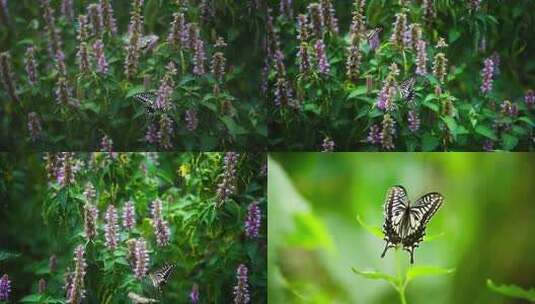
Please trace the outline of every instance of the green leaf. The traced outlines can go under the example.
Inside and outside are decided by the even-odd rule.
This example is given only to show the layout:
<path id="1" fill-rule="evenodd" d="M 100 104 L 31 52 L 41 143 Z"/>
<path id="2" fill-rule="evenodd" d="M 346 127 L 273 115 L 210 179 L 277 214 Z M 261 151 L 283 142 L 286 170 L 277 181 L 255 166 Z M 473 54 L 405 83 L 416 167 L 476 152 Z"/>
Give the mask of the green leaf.
<path id="1" fill-rule="evenodd" d="M 382 231 L 379 227 L 366 224 L 360 217 L 358 214 L 356 218 L 358 222 L 358 223 L 369 232 L 378 238 L 382 240 L 384 236 L 383 232 Z"/>
<path id="2" fill-rule="evenodd" d="M 419 277 L 430 276 L 436 276 L 445 275 L 453 273 L 456 269 L 449 269 L 436 266 L 413 266 L 407 271 L 406 276 L 407 280 L 409 281 Z"/>
<path id="3" fill-rule="evenodd" d="M 390 282 L 395 285 L 398 285 L 399 280 L 395 277 L 388 274 L 376 271 L 360 271 L 354 267 L 353 266 L 352 271 L 358 275 L 362 276 L 368 279 L 377 280 L 384 280 Z"/>
<path id="4" fill-rule="evenodd" d="M 528 117 L 524 116 L 521 117 L 517 119 L 520 121 L 522 121 L 526 123 L 531 126 L 535 126 L 534 122 Z"/>
<path id="5" fill-rule="evenodd" d="M 41 301 L 42 295 L 38 294 L 31 294 L 22 298 L 19 302 L 26 303 L 40 303 Z"/>
<path id="6" fill-rule="evenodd" d="M 20 254 L 19 253 L 15 253 L 4 251 L 0 251 L 0 262 L 3 261 L 16 258 L 20 256 Z"/>
<path id="7" fill-rule="evenodd" d="M 497 141 L 498 139 L 496 135 L 493 130 L 487 127 L 482 125 L 479 125 L 475 128 L 475 132 L 487 138 Z"/>
<path id="8" fill-rule="evenodd" d="M 461 33 L 456 29 L 451 29 L 449 32 L 449 42 L 451 43 L 457 40 L 461 35 Z"/>
<path id="9" fill-rule="evenodd" d="M 234 119 L 228 116 L 224 116 L 220 117 L 221 120 L 225 125 L 229 131 L 230 134 L 234 136 L 236 135 L 240 135 L 247 134 L 247 130 L 241 126 L 238 125 L 234 120 Z"/>
<path id="10" fill-rule="evenodd" d="M 502 138 L 503 148 L 505 150 L 512 150 L 517 146 L 519 139 L 509 134 L 503 134 Z"/>
<path id="11" fill-rule="evenodd" d="M 128 90 L 127 94 L 126 94 L 125 98 L 129 98 L 138 93 L 144 92 L 146 91 L 143 85 L 137 85 Z"/>
<path id="12" fill-rule="evenodd" d="M 496 292 L 509 297 L 524 299 L 535 303 L 535 289 L 531 288 L 528 291 L 518 286 L 513 284 L 507 285 L 496 285 L 491 279 L 487 279 L 487 287 Z"/>
<path id="13" fill-rule="evenodd" d="M 356 97 L 357 96 L 361 95 L 365 95 L 367 90 L 365 86 L 360 86 L 353 90 L 351 91 L 348 96 L 347 99 L 352 99 Z"/>
<path id="14" fill-rule="evenodd" d="M 437 148 L 440 143 L 440 141 L 437 137 L 432 135 L 433 134 L 425 134 L 422 139 L 422 150 L 425 151 L 433 151 Z"/>

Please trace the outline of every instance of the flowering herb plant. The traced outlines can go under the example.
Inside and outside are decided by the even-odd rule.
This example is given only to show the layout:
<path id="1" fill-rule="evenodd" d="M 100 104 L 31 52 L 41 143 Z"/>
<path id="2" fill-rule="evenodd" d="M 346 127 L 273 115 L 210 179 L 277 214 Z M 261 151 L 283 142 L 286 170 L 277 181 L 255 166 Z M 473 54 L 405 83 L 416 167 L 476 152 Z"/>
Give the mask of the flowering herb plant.
<path id="1" fill-rule="evenodd" d="M 526 12 L 535 9 L 533 3 L 518 2 L 506 7 L 498 1 L 466 1 L 460 4 L 441 0 L 408 1 L 340 0 L 294 1 L 270 1 L 266 28 L 265 93 L 269 107 L 270 147 L 276 150 L 361 150 L 370 151 L 533 150 L 533 129 L 534 124 L 533 61 L 528 54 L 533 52 L 528 28 L 535 26 L 535 19 Z"/>
<path id="2" fill-rule="evenodd" d="M 64 0 L 60 1 L 41 0 L 32 2 L 0 1 L 0 79 L 3 83 L 0 91 L 1 147 L 11 150 L 24 146 L 38 150 L 171 150 L 239 150 L 263 147 L 267 134 L 263 108 L 258 93 L 260 71 L 255 70 L 261 49 L 259 40 L 263 17 L 261 4 L 236 3 L 232 1 L 158 1 L 154 0 L 112 1 L 108 0 L 82 1 Z"/>
<path id="3" fill-rule="evenodd" d="M 266 295 L 266 161 L 262 154 L 233 153 L 98 153 L 69 153 L 46 154 L 43 160 L 35 154 L 21 166 L 7 162 L 8 155 L 2 158 L 3 173 L 17 172 L 36 182 L 33 186 L 25 185 L 32 195 L 15 190 L 4 192 L 5 198 L 6 221 L 15 226 L 1 235 L 10 240 L 0 251 L 0 258 L 6 252 L 16 254 L 2 264 L 2 271 L 7 273 L 0 281 L 0 300 L 20 300 L 26 303 L 118 303 L 152 301 L 183 303 L 266 303 Z M 20 211 L 37 225 L 29 231 L 15 223 Z M 32 209 L 19 210 L 14 201 L 23 194 Z M 6 183 L 13 189 L 20 189 L 18 184 L 26 181 L 16 178 Z M 29 173 L 29 163 L 40 165 L 40 173 Z M 35 235 L 35 227 L 39 227 L 39 234 Z M 23 270 L 17 265 L 26 265 Z"/>

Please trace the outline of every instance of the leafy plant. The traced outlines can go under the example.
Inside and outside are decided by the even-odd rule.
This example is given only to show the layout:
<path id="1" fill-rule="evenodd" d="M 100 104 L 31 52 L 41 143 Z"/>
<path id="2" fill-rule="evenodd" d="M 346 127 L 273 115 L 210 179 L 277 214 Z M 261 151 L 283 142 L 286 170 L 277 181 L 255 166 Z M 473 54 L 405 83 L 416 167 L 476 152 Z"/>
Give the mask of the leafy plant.
<path id="1" fill-rule="evenodd" d="M 267 133 L 264 110 L 257 92 L 259 71 L 252 69 L 259 61 L 260 37 L 263 15 L 260 8 L 233 1 L 201 1 L 200 5 L 191 1 L 47 1 L 8 1 L 1 4 L 0 30 L 2 79 L 5 85 L 0 92 L 2 103 L 0 110 L 1 119 L 0 146 L 5 150 L 24 148 L 61 151 L 82 150 L 197 150 L 208 151 L 263 147 Z M 155 94 L 152 106 L 136 100 L 135 95 L 146 90 Z M 99 8 L 105 3 L 110 5 L 111 10 Z M 135 23 L 136 35 L 131 35 L 131 27 Z"/>
<path id="2" fill-rule="evenodd" d="M 85 301 L 103 303 L 128 302 L 131 293 L 163 302 L 186 302 L 194 291 L 202 303 L 233 301 L 234 287 L 239 285 L 240 295 L 258 303 L 266 302 L 266 198 L 265 159 L 262 154 L 214 153 L 66 153 L 46 154 L 45 160 L 38 160 L 38 170 L 26 168 L 32 161 L 25 160 L 24 165 L 15 162 L 16 178 L 8 182 L 10 186 L 4 208 L 6 221 L 13 223 L 19 221 L 22 216 L 27 217 L 34 226 L 11 230 L 2 234 L 8 245 L 2 253 L 2 270 L 9 274 L 13 293 L 9 299 L 17 299 L 24 303 L 53 303 L 78 302 L 73 294 L 81 295 L 85 289 Z M 23 194 L 14 185 L 15 181 L 27 183 L 36 179 L 34 187 L 27 185 L 22 189 L 37 189 L 26 196 L 28 208 L 19 210 L 16 198 Z M 155 285 L 150 276 L 167 264 L 177 265 L 164 284 Z M 15 172 L 8 167 L 7 155 L 3 155 L 1 165 L 7 172 Z M 39 233 L 35 235 L 34 227 L 39 227 Z"/>
<path id="3" fill-rule="evenodd" d="M 528 290 L 524 289 L 523 288 L 513 284 L 505 285 L 506 284 L 499 285 L 495 284 L 491 279 L 487 279 L 486 283 L 488 288 L 493 291 L 508 297 L 527 300 L 531 302 L 535 302 L 535 289 L 532 288 Z"/>
<path id="4" fill-rule="evenodd" d="M 417 278 L 429 276 L 439 276 L 453 273 L 456 270 L 430 265 L 426 266 L 422 265 L 412 265 L 403 263 L 404 257 L 402 251 L 398 246 L 395 250 L 396 271 L 395 275 L 388 274 L 380 271 L 368 271 L 360 270 L 354 267 L 351 269 L 354 273 L 367 279 L 374 280 L 382 280 L 388 282 L 396 291 L 399 295 L 400 301 L 403 304 L 408 303 L 406 296 L 406 290 L 410 282 Z M 383 235 L 380 228 L 367 224 L 357 215 L 357 221 L 364 229 L 377 238 L 383 240 Z M 437 237 L 432 237 L 433 239 Z"/>
<path id="5" fill-rule="evenodd" d="M 486 1 L 480 6 L 473 1 L 457 5 L 450 1 L 353 1 L 328 0 L 324 1 L 293 1 L 289 9 L 278 9 L 274 0 L 268 15 L 268 57 L 266 61 L 270 122 L 270 146 L 277 150 L 289 147 L 295 150 L 363 150 L 368 151 L 391 150 L 403 151 L 532 150 L 534 118 L 533 78 L 534 62 L 527 54 L 530 28 L 535 24 L 535 17 L 524 12 L 535 9 L 533 3 L 517 2 L 506 8 L 500 1 Z M 406 85 L 412 78 L 414 82 L 412 88 Z"/>

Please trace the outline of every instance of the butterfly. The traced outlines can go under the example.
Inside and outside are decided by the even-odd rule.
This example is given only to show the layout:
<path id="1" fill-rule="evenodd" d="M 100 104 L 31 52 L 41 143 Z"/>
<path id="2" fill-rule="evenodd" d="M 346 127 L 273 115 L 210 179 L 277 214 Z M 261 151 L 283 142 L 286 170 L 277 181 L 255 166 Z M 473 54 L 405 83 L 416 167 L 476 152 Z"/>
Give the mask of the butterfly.
<path id="1" fill-rule="evenodd" d="M 371 50 L 375 50 L 378 47 L 380 42 L 379 38 L 379 34 L 383 31 L 383 28 L 382 27 L 378 27 L 367 31 L 366 33 L 366 37 L 370 46 Z"/>
<path id="2" fill-rule="evenodd" d="M 157 303 L 158 301 L 158 300 L 150 298 L 146 298 L 146 297 L 140 295 L 133 292 L 129 292 L 127 295 L 132 301 L 132 302 L 137 304 L 148 303 Z"/>
<path id="3" fill-rule="evenodd" d="M 142 92 L 134 94 L 133 97 L 136 100 L 142 103 L 149 114 L 154 114 L 155 110 L 154 106 L 156 98 L 156 94 L 154 92 L 146 91 L 147 92 Z"/>
<path id="4" fill-rule="evenodd" d="M 408 251 L 411 257 L 409 262 L 414 263 L 414 250 L 424 238 L 426 225 L 441 206 L 443 202 L 443 197 L 441 194 L 434 192 L 426 194 L 418 199 L 414 204 L 410 204 L 405 188 L 399 185 L 390 188 L 387 194 L 384 206 L 384 213 L 385 221 L 383 225 L 383 230 L 385 237 L 386 244 L 383 252 L 380 258 L 384 257 L 388 248 L 397 247 L 400 243 L 404 250 Z"/>
<path id="5" fill-rule="evenodd" d="M 157 288 L 161 293 L 163 287 L 167 282 L 169 278 L 174 270 L 176 266 L 175 264 L 166 264 L 161 268 L 153 273 L 149 273 L 149 277 L 152 283 L 153 287 Z"/>
<path id="6" fill-rule="evenodd" d="M 143 51 L 145 53 L 147 53 L 153 50 L 157 43 L 159 39 L 159 37 L 153 34 L 148 34 L 150 35 L 142 36 L 139 40 L 139 49 Z"/>
<path id="7" fill-rule="evenodd" d="M 414 89 L 415 79 L 416 78 L 412 77 L 404 81 L 399 85 L 398 89 L 402 98 L 403 99 L 408 103 L 412 102 L 414 98 L 415 94 Z"/>

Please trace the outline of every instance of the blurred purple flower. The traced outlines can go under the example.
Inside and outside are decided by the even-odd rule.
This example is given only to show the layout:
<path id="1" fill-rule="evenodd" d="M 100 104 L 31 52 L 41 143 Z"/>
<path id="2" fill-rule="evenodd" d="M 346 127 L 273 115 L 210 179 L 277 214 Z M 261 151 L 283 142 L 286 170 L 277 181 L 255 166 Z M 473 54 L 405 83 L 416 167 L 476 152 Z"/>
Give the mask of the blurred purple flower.
<path id="1" fill-rule="evenodd" d="M 103 152 L 112 152 L 114 151 L 113 144 L 113 140 L 106 134 L 105 133 L 100 142 L 100 151 Z"/>
<path id="2" fill-rule="evenodd" d="M 0 76 L 1 76 L 4 88 L 7 94 L 12 101 L 19 101 L 19 98 L 16 93 L 15 86 L 15 82 L 14 77 L 12 71 L 12 66 L 11 57 L 9 52 L 0 53 Z"/>
<path id="3" fill-rule="evenodd" d="M 297 56 L 299 64 L 299 69 L 300 73 L 304 74 L 311 70 L 310 55 L 308 49 L 308 45 L 305 41 L 300 44 L 299 52 L 298 50 Z"/>
<path id="4" fill-rule="evenodd" d="M 161 200 L 157 198 L 153 201 L 151 205 L 152 223 L 156 237 L 157 242 L 158 246 L 162 247 L 168 245 L 170 238 L 170 230 L 167 221 L 163 220 L 162 210 L 163 206 Z"/>
<path id="5" fill-rule="evenodd" d="M 494 63 L 491 57 L 484 60 L 484 67 L 481 73 L 482 79 L 482 83 L 481 87 L 480 87 L 483 94 L 486 94 L 490 92 L 492 88 L 493 77 L 494 73 Z"/>
<path id="6" fill-rule="evenodd" d="M 393 150 L 395 147 L 394 141 L 395 131 L 395 122 L 390 115 L 391 114 L 385 114 L 383 118 L 382 126 L 381 139 L 381 144 L 384 150 Z"/>
<path id="7" fill-rule="evenodd" d="M 194 65 L 193 70 L 193 74 L 198 75 L 196 76 L 201 76 L 205 74 L 205 68 L 204 66 L 206 57 L 204 47 L 204 43 L 202 39 L 197 39 L 197 42 L 194 49 L 195 53 L 194 52 L 193 63 Z"/>
<path id="8" fill-rule="evenodd" d="M 285 16 L 288 19 L 292 19 L 293 17 L 292 0 L 280 0 L 280 14 L 281 16 Z"/>
<path id="9" fill-rule="evenodd" d="M 154 108 L 158 110 L 162 110 L 166 111 L 172 108 L 171 100 L 170 99 L 172 94 L 174 90 L 175 84 L 173 77 L 177 74 L 177 70 L 173 61 L 170 61 L 167 65 L 167 71 L 161 81 L 160 86 L 156 94 L 156 99 L 154 103 Z"/>
<path id="10" fill-rule="evenodd" d="M 189 296 L 191 303 L 192 304 L 197 304 L 200 302 L 200 298 L 199 289 L 197 284 L 194 284 L 190 292 Z"/>
<path id="11" fill-rule="evenodd" d="M 390 40 L 391 44 L 395 46 L 402 49 L 405 47 L 405 36 L 408 29 L 407 24 L 407 18 L 405 13 L 397 13 L 396 15 L 396 19 L 393 25 L 393 31 Z"/>
<path id="12" fill-rule="evenodd" d="M 33 46 L 31 46 L 26 49 L 25 58 L 25 69 L 27 73 L 28 77 L 28 81 L 30 85 L 33 85 L 37 83 L 37 63 L 35 59 L 35 50 Z"/>
<path id="13" fill-rule="evenodd" d="M 128 79 L 132 79 L 137 72 L 138 66 L 139 65 L 140 51 L 139 44 L 142 33 L 143 25 L 143 18 L 141 13 L 143 5 L 143 0 L 132 0 L 132 6 L 131 17 L 129 27 L 129 35 L 128 44 L 126 47 L 127 54 L 126 54 L 124 66 L 125 66 L 125 74 Z"/>
<path id="14" fill-rule="evenodd" d="M 372 144 L 377 144 L 381 143 L 381 127 L 377 124 L 375 124 L 370 127 L 369 132 L 367 139 L 368 142 Z"/>
<path id="15" fill-rule="evenodd" d="M 159 127 L 157 135 L 158 141 L 159 146 L 164 149 L 167 150 L 171 149 L 173 146 L 172 139 L 174 130 L 173 125 L 173 120 L 167 115 L 162 115 L 159 121 Z"/>
<path id="16" fill-rule="evenodd" d="M 408 113 L 408 126 L 410 131 L 412 132 L 416 132 L 420 127 L 420 119 L 417 112 L 413 110 L 410 110 Z"/>
<path id="17" fill-rule="evenodd" d="M 331 33 L 336 34 L 337 34 L 339 30 L 338 27 L 338 20 L 335 14 L 335 10 L 332 3 L 332 0 L 321 0 L 321 6 L 324 23 L 327 28 Z"/>
<path id="18" fill-rule="evenodd" d="M 535 105 L 535 92 L 531 89 L 527 91 L 525 96 L 524 99 L 525 102 L 529 110 L 530 109 Z"/>
<path id="19" fill-rule="evenodd" d="M 74 17 L 73 4 L 72 0 L 63 0 L 61 4 L 61 13 L 67 20 L 71 21 Z"/>
<path id="20" fill-rule="evenodd" d="M 427 73 L 427 63 L 428 57 L 427 59 L 426 42 L 423 40 L 419 40 L 417 43 L 417 47 L 416 66 L 416 74 L 421 76 L 425 76 Z"/>
<path id="21" fill-rule="evenodd" d="M 105 245 L 109 250 L 114 251 L 118 244 L 118 217 L 116 209 L 113 205 L 110 204 L 107 209 L 105 216 L 105 223 L 104 227 L 105 235 Z"/>
<path id="22" fill-rule="evenodd" d="M 28 115 L 28 124 L 27 124 L 30 135 L 32 142 L 36 142 L 39 137 L 40 137 L 42 132 L 42 128 L 40 120 L 36 112 L 30 112 Z"/>
<path id="23" fill-rule="evenodd" d="M 183 44 L 188 39 L 185 39 L 187 35 L 187 31 L 185 23 L 185 18 L 183 13 L 178 12 L 173 14 L 173 20 L 171 24 L 171 29 L 168 36 L 168 43 L 173 49 L 177 50 L 181 48 Z"/>
<path id="24" fill-rule="evenodd" d="M 100 0 L 100 8 L 102 15 L 102 20 L 104 27 L 105 30 L 109 32 L 114 36 L 117 32 L 116 19 L 115 21 L 114 12 L 112 6 L 109 0 Z"/>
<path id="25" fill-rule="evenodd" d="M 258 237 L 261 223 L 262 216 L 261 214 L 261 210 L 258 204 L 259 203 L 253 202 L 248 207 L 248 212 L 247 217 L 245 223 L 245 232 L 247 237 L 252 239 Z"/>
<path id="26" fill-rule="evenodd" d="M 307 8 L 310 23 L 309 27 L 312 31 L 316 38 L 321 39 L 323 35 L 324 25 L 324 19 L 322 9 L 319 3 L 310 3 Z"/>
<path id="27" fill-rule="evenodd" d="M 494 150 L 494 142 L 490 140 L 489 141 L 488 139 L 483 142 L 483 150 L 487 152 L 495 151 Z"/>
<path id="28" fill-rule="evenodd" d="M 135 207 L 133 202 L 131 201 L 127 201 L 124 206 L 123 209 L 123 225 L 126 229 L 131 230 L 135 227 L 136 222 L 135 213 Z"/>
<path id="29" fill-rule="evenodd" d="M 135 267 L 134 272 L 137 279 L 142 278 L 146 275 L 148 271 L 149 261 L 149 255 L 147 250 L 147 246 L 146 242 L 143 238 L 139 238 L 139 239 L 135 241 Z"/>
<path id="30" fill-rule="evenodd" d="M 328 74 L 330 71 L 330 66 L 325 50 L 325 45 L 322 39 L 318 39 L 315 44 L 315 50 L 316 56 L 318 63 L 318 68 L 320 73 L 324 74 Z"/>
<path id="31" fill-rule="evenodd" d="M 103 41 L 99 39 L 94 42 L 93 47 L 94 56 L 95 56 L 97 63 L 97 72 L 106 74 L 107 72 L 108 74 L 108 63 L 105 56 L 104 51 L 104 46 Z"/>
<path id="32" fill-rule="evenodd" d="M 244 264 L 240 264 L 237 269 L 236 274 L 236 278 L 237 282 L 234 288 L 233 295 L 234 293 L 234 304 L 246 304 L 250 302 L 249 288 L 248 283 L 248 269 Z"/>
<path id="33" fill-rule="evenodd" d="M 307 42 L 309 38 L 308 25 L 307 15 L 303 14 L 299 14 L 297 18 L 297 38 L 301 43 L 306 42 Z"/>
<path id="34" fill-rule="evenodd" d="M 239 153 L 233 152 L 227 152 L 224 157 L 223 164 L 223 172 L 220 176 L 220 181 L 218 184 L 216 194 L 217 192 L 217 198 L 219 206 L 231 195 L 235 193 L 236 189 L 236 179 L 237 165 L 239 157 Z"/>
<path id="35" fill-rule="evenodd" d="M 505 100 L 501 105 L 501 110 L 502 114 L 507 115 L 505 116 L 516 117 L 518 114 L 518 109 L 517 105 L 508 100 Z"/>
<path id="36" fill-rule="evenodd" d="M 41 278 L 38 283 L 38 293 L 40 294 L 44 294 L 46 290 L 46 281 L 43 279 L 45 278 Z"/>
<path id="37" fill-rule="evenodd" d="M 219 82 L 223 81 L 223 76 L 224 78 L 225 72 L 226 58 L 222 52 L 215 52 L 213 55 L 211 63 L 211 71 L 214 76 Z"/>
<path id="38" fill-rule="evenodd" d="M 75 182 L 75 169 L 73 166 L 73 152 L 61 152 L 58 157 L 57 168 L 56 174 L 57 182 L 63 187 L 71 185 Z"/>
<path id="39" fill-rule="evenodd" d="M 154 144 L 158 142 L 158 127 L 156 123 L 151 123 L 153 124 L 148 125 L 145 135 L 145 141 L 146 141 L 150 144 Z"/>
<path id="40" fill-rule="evenodd" d="M 91 202 L 87 201 L 84 206 L 84 228 L 86 237 L 88 241 L 94 239 L 98 234 L 97 226 L 98 214 L 98 210 L 95 205 L 94 206 Z"/>
<path id="41" fill-rule="evenodd" d="M 50 273 L 55 273 L 57 269 L 57 259 L 56 255 L 51 255 L 49 259 L 49 269 Z"/>
<path id="42" fill-rule="evenodd" d="M 187 111 L 186 109 L 185 115 L 186 127 L 188 131 L 192 132 L 196 130 L 198 126 L 198 122 L 197 113 L 195 109 L 188 109 Z"/>
<path id="43" fill-rule="evenodd" d="M 103 23 L 101 7 L 99 4 L 93 3 L 88 5 L 87 10 L 88 10 L 87 14 L 89 18 L 91 25 L 92 30 L 92 34 L 97 37 L 100 37 L 103 30 Z"/>
<path id="44" fill-rule="evenodd" d="M 9 279 L 7 274 L 4 274 L 0 279 L 0 300 L 7 301 L 11 292 L 11 283 Z"/>
<path id="45" fill-rule="evenodd" d="M 74 273 L 70 274 L 70 279 L 68 280 L 67 293 L 67 303 L 77 304 L 81 303 L 85 296 L 84 279 L 86 273 L 86 269 L 87 265 L 85 261 L 84 255 L 85 253 L 83 245 L 79 245 L 74 251 L 74 255 L 75 269 Z"/>

